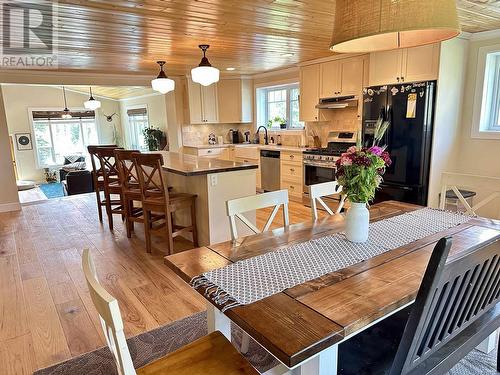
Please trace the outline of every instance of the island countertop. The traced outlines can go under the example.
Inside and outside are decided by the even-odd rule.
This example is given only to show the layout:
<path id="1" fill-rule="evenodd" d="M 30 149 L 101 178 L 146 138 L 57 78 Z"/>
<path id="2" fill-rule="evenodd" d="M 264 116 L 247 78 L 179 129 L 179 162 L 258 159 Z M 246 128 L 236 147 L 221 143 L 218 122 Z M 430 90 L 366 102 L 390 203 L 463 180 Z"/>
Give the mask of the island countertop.
<path id="1" fill-rule="evenodd" d="M 211 158 L 201 157 L 180 153 L 164 151 L 159 151 L 163 156 L 163 162 L 162 169 L 168 172 L 185 176 L 205 175 L 213 173 L 217 173 L 234 171 L 252 169 L 258 169 L 258 164 L 235 162 Z"/>

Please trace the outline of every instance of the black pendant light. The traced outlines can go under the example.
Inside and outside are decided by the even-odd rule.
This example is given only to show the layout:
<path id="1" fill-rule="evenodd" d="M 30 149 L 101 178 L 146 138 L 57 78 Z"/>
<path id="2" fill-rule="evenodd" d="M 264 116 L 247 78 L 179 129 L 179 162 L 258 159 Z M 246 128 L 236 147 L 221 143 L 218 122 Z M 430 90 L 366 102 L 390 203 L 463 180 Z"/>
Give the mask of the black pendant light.
<path id="1" fill-rule="evenodd" d="M 65 88 L 63 85 L 63 91 L 64 103 L 64 107 L 65 105 L 61 118 L 66 119 L 71 119 L 72 117 L 70 111 L 67 106 L 67 102 L 65 92 Z"/>

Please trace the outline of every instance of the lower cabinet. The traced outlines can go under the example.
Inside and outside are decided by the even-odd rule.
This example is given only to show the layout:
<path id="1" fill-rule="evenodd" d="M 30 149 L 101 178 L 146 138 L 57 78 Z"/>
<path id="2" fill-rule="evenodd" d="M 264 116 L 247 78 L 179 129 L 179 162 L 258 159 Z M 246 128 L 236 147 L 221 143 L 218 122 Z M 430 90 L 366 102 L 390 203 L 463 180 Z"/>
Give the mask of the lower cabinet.
<path id="1" fill-rule="evenodd" d="M 281 189 L 287 189 L 289 194 L 289 200 L 302 202 L 303 188 L 303 175 L 302 152 L 281 152 L 280 159 L 280 180 Z"/>
<path id="2" fill-rule="evenodd" d="M 234 161 L 238 162 L 247 163 L 251 163 L 256 164 L 259 166 L 256 172 L 256 189 L 261 191 L 261 181 L 260 158 L 260 152 L 257 146 L 254 147 L 250 146 L 245 146 L 241 147 L 234 147 Z"/>

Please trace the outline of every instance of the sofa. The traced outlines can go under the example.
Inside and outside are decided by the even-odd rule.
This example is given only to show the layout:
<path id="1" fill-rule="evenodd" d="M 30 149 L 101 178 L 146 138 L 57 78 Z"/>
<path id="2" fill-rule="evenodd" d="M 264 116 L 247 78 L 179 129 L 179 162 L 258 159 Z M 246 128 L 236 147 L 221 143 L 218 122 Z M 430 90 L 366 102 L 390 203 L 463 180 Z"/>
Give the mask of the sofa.
<path id="1" fill-rule="evenodd" d="M 68 173 L 74 171 L 85 170 L 86 168 L 85 156 L 79 155 L 68 155 L 64 157 L 63 166 L 59 170 L 59 176 L 61 182 L 65 180 Z"/>
<path id="2" fill-rule="evenodd" d="M 73 195 L 93 192 L 94 190 L 92 173 L 87 170 L 76 170 L 65 173 L 65 180 L 61 180 L 62 183 L 64 195 Z"/>

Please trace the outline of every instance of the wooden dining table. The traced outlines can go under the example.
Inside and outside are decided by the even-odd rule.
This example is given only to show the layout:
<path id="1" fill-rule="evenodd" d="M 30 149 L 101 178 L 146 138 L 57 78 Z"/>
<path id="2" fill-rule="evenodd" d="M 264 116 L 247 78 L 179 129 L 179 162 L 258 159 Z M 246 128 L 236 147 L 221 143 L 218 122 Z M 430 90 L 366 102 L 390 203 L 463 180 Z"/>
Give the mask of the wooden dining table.
<path id="1" fill-rule="evenodd" d="M 230 338 L 230 321 L 234 323 L 282 363 L 269 374 L 336 374 L 338 347 L 340 343 L 407 306 L 414 301 L 434 245 L 442 237 L 451 236 L 453 241 L 449 259 L 458 256 L 475 245 L 500 240 L 500 221 L 473 217 L 468 222 L 418 240 L 348 267 L 327 274 L 253 303 L 232 308 L 220 313 L 221 306 L 216 306 L 207 297 L 207 306 L 209 330 L 219 330 Z M 165 264 L 188 283 L 196 276 L 238 261 L 281 249 L 296 243 L 336 233 L 344 229 L 345 220 L 343 215 L 334 215 L 319 220 L 296 224 L 243 238 L 234 243 L 230 241 L 186 251 L 165 257 Z M 370 221 L 377 221 L 418 209 L 423 207 L 393 201 L 387 201 L 370 207 Z M 203 295 L 203 289 L 196 289 Z"/>

